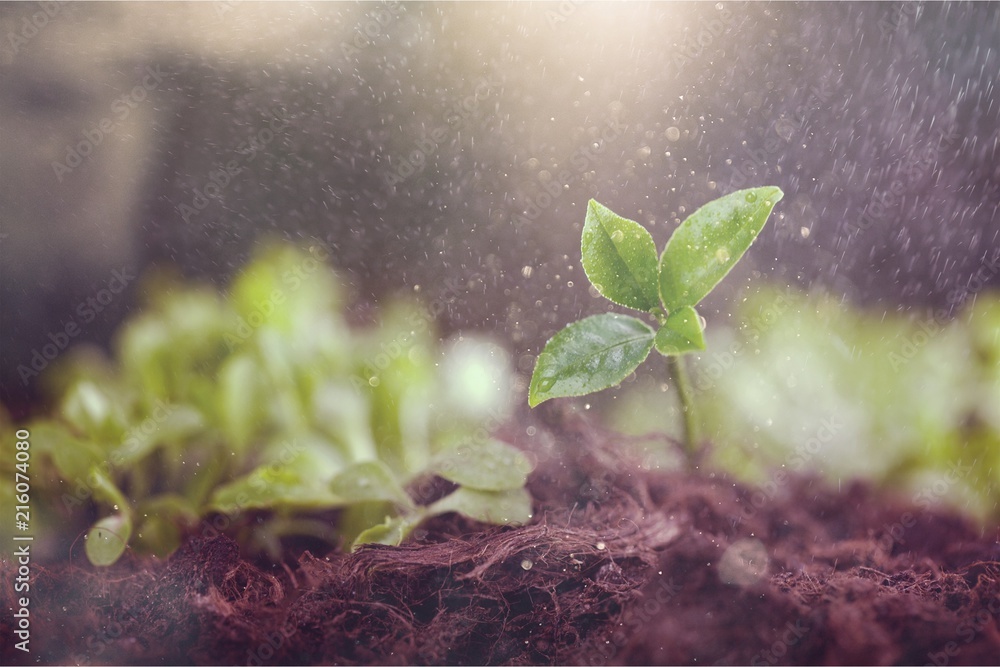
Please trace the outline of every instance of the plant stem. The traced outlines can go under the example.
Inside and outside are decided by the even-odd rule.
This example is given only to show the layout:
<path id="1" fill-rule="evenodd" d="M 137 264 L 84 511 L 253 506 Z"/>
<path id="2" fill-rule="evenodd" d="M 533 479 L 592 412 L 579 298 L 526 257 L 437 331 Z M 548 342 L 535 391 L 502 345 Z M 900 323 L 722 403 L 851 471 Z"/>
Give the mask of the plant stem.
<path id="1" fill-rule="evenodd" d="M 693 467 L 697 451 L 698 439 L 696 419 L 690 383 L 686 367 L 682 355 L 668 356 L 670 371 L 678 387 L 679 402 L 683 417 L 683 444 L 689 467 Z"/>

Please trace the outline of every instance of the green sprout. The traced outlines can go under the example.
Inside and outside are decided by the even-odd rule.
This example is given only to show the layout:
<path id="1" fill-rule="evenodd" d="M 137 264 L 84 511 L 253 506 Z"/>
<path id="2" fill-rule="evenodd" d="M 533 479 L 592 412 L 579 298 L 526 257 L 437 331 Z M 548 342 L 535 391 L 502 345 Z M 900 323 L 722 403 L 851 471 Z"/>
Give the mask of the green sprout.
<path id="1" fill-rule="evenodd" d="M 594 200 L 589 201 L 582 237 L 582 265 L 595 290 L 613 303 L 650 314 L 660 327 L 655 329 L 636 317 L 612 313 L 598 314 L 568 325 L 548 341 L 538 358 L 529 387 L 529 406 L 534 407 L 550 398 L 586 395 L 619 384 L 645 360 L 654 347 L 666 357 L 677 385 L 683 417 L 685 451 L 690 464 L 695 460 L 698 438 L 690 385 L 681 354 L 705 350 L 703 320 L 694 308 L 730 271 L 762 230 L 774 205 L 784 196 L 782 190 L 772 186 L 737 191 L 705 204 L 685 220 L 674 232 L 658 259 L 652 235 L 635 221 L 622 218 Z"/>
<path id="2" fill-rule="evenodd" d="M 524 486 L 531 463 L 521 451 L 490 434 L 509 414 L 509 361 L 503 349 L 485 339 L 465 335 L 443 349 L 436 342 L 432 310 L 402 299 L 385 307 L 376 326 L 348 327 L 337 276 L 311 254 L 280 245 L 264 252 L 235 279 L 226 295 L 164 279 L 146 279 L 150 303 L 119 331 L 114 359 L 81 348 L 48 378 L 56 391 L 55 413 L 28 424 L 34 447 L 54 484 L 48 516 L 98 517 L 85 534 L 85 554 L 94 565 L 113 565 L 127 549 L 167 555 L 188 536 L 230 532 L 250 551 L 280 558 L 282 537 L 297 536 L 354 546 L 371 542 L 398 544 L 425 519 L 452 511 L 488 523 L 522 523 L 531 518 L 531 499 Z"/>

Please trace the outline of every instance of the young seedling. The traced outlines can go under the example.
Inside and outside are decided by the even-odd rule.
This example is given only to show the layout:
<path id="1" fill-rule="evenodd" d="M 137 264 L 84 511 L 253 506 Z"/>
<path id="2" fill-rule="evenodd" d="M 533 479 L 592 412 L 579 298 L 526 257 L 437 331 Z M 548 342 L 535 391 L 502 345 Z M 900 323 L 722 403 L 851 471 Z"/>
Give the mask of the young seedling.
<path id="1" fill-rule="evenodd" d="M 636 317 L 612 313 L 598 314 L 568 325 L 548 341 L 538 359 L 529 386 L 529 406 L 534 407 L 550 398 L 586 395 L 619 384 L 646 359 L 653 347 L 666 357 L 677 385 L 683 417 L 685 451 L 690 464 L 694 461 L 698 445 L 692 396 L 681 354 L 705 350 L 703 321 L 694 308 L 730 271 L 761 231 L 774 205 L 783 197 L 783 191 L 773 186 L 736 191 L 702 206 L 681 224 L 668 241 L 658 260 L 652 235 L 638 223 L 621 217 L 592 199 L 589 203 L 582 238 L 582 265 L 595 290 L 613 303 L 653 315 L 659 327 L 655 329 Z"/>

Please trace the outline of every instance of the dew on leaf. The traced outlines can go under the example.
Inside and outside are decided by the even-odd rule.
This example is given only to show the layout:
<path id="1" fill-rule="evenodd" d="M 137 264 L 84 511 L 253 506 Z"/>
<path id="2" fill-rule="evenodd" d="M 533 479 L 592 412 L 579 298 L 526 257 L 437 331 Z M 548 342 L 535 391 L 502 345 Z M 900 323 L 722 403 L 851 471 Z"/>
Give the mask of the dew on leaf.
<path id="1" fill-rule="evenodd" d="M 624 235 L 621 230 L 617 230 L 612 233 L 611 237 L 612 241 L 618 243 L 624 240 Z"/>
<path id="2" fill-rule="evenodd" d="M 538 387 L 540 391 L 548 391 L 554 386 L 555 382 L 555 378 L 545 378 L 539 381 Z"/>
<path id="3" fill-rule="evenodd" d="M 755 194 L 751 192 L 747 194 L 745 198 L 748 203 L 753 203 L 755 202 L 757 198 L 756 194 Z"/>

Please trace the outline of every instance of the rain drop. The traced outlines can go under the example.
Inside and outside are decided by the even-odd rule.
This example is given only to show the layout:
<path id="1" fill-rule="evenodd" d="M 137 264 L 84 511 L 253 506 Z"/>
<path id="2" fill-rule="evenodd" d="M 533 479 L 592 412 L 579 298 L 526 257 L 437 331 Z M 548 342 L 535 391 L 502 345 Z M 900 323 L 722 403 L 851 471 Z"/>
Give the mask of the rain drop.
<path id="1" fill-rule="evenodd" d="M 745 198 L 748 204 L 749 203 L 753 203 L 755 202 L 757 198 L 755 194 L 751 192 L 747 194 Z"/>
<path id="2" fill-rule="evenodd" d="M 727 248 L 721 247 L 716 250 L 715 255 L 716 259 L 720 264 L 724 264 L 730 260 L 731 256 Z"/>
<path id="3" fill-rule="evenodd" d="M 619 243 L 624 240 L 624 233 L 620 230 L 615 230 L 611 235 L 612 242 Z"/>
<path id="4" fill-rule="evenodd" d="M 526 571 L 530 570 L 533 566 L 533 562 L 528 559 L 523 559 L 520 564 L 521 568 Z"/>
<path id="5" fill-rule="evenodd" d="M 680 130 L 674 126 L 670 126 L 666 131 L 666 138 L 671 141 L 675 142 L 679 140 L 680 136 Z"/>
<path id="6" fill-rule="evenodd" d="M 603 551 L 606 547 L 606 543 L 602 541 L 600 541 L 596 543 L 595 548 L 599 551 Z"/>

